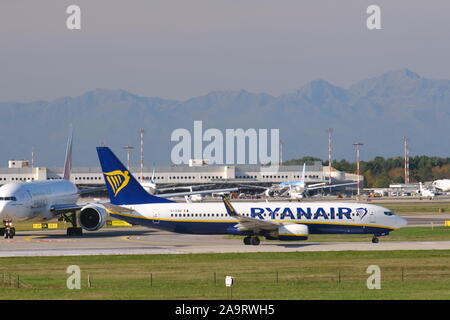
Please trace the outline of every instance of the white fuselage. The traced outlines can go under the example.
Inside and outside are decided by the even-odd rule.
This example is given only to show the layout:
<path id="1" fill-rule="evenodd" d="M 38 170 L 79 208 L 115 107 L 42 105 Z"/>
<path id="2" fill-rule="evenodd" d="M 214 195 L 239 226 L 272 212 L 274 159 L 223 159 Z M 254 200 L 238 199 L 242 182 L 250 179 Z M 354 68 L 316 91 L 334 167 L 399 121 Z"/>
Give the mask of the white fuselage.
<path id="1" fill-rule="evenodd" d="M 76 186 L 68 180 L 60 180 L 58 181 L 41 181 L 25 183 L 9 183 L 0 187 L 0 217 L 3 221 L 8 220 L 14 222 L 30 220 L 47 220 L 55 217 L 50 210 L 53 205 L 71 204 L 75 204 L 78 198 L 78 191 Z"/>
<path id="2" fill-rule="evenodd" d="M 280 202 L 237 202 L 232 204 L 239 214 L 261 220 L 269 221 L 280 224 L 307 224 L 311 234 L 316 233 L 384 233 L 406 226 L 406 220 L 387 209 L 379 206 L 358 203 L 324 202 L 294 203 Z M 228 214 L 223 203 L 218 203 L 171 203 L 128 205 L 121 205 L 135 211 L 129 214 L 114 212 L 110 212 L 113 216 L 132 223 L 178 232 L 187 233 L 225 234 L 231 233 L 229 229 L 240 222 Z"/>
<path id="3" fill-rule="evenodd" d="M 450 179 L 441 179 L 433 182 L 433 186 L 438 189 L 444 192 L 449 192 L 450 190 Z"/>

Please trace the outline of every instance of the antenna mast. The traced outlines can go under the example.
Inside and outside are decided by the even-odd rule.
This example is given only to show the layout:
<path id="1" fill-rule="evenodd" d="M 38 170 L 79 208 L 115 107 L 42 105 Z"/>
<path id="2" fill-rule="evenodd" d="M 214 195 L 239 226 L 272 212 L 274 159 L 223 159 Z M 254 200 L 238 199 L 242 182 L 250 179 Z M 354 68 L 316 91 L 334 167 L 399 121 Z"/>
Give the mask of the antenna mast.
<path id="1" fill-rule="evenodd" d="M 404 137 L 404 170 L 405 180 L 405 184 L 409 184 L 410 183 L 409 166 L 409 148 L 408 144 L 409 140 L 407 137 Z"/>
<path id="2" fill-rule="evenodd" d="M 140 170 L 141 179 L 140 177 L 141 183 L 144 181 L 143 171 L 144 167 L 144 129 L 142 129 L 139 131 L 140 135 Z"/>

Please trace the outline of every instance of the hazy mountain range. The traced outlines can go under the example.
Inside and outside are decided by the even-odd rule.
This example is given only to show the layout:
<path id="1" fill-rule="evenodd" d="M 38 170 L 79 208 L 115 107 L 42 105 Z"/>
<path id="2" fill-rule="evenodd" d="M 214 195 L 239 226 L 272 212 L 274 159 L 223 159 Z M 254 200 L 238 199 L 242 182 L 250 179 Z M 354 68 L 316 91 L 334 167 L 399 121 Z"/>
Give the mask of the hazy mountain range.
<path id="1" fill-rule="evenodd" d="M 145 165 L 170 165 L 170 152 L 175 143 L 170 141 L 171 132 L 178 128 L 185 128 L 192 131 L 194 120 L 203 120 L 203 129 L 216 128 L 223 130 L 227 128 L 279 128 L 284 147 L 282 158 L 286 159 L 310 155 L 327 159 L 328 140 L 325 130 L 329 127 L 334 128 L 333 141 L 333 158 L 353 160 L 356 156 L 352 142 L 359 141 L 365 143 L 360 152 L 363 159 L 370 159 L 376 156 L 397 156 L 403 154 L 403 136 L 409 136 L 411 155 L 423 154 L 441 156 L 450 156 L 450 142 L 447 136 L 450 119 L 450 81 L 427 79 L 407 69 L 402 69 L 361 81 L 348 88 L 338 87 L 324 80 L 312 81 L 294 92 L 283 94 L 277 97 L 263 93 L 256 94 L 245 91 L 220 91 L 183 101 L 138 96 L 124 90 L 95 89 L 77 97 L 66 97 L 50 101 L 39 101 L 28 103 L 0 102 L 0 138 L 2 149 L 0 156 L 0 167 L 6 167 L 8 159 L 30 159 L 32 146 L 36 149 L 36 164 L 42 166 L 62 166 L 69 123 L 74 123 L 74 166 L 98 166 L 95 147 L 103 142 L 110 146 L 124 159 L 126 153 L 122 148 L 126 145 L 136 146 L 131 159 L 138 166 L 139 154 L 139 129 L 145 128 Z"/>

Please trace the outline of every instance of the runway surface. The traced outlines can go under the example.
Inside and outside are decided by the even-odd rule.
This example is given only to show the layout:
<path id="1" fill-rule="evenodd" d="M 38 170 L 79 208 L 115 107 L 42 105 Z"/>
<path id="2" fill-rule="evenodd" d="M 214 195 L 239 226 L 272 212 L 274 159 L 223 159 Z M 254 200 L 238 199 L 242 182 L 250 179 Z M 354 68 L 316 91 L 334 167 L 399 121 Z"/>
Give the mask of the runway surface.
<path id="1" fill-rule="evenodd" d="M 244 245 L 240 239 L 230 239 L 220 235 L 197 235 L 177 234 L 140 227 L 133 228 L 105 229 L 95 232 L 85 232 L 82 237 L 67 237 L 64 230 L 50 231 L 36 231 L 18 232 L 14 238 L 8 240 L 0 239 L 0 257 L 31 256 L 68 256 L 89 255 L 166 254 L 211 253 L 265 252 L 297 252 L 320 251 L 338 251 L 355 250 L 359 251 L 374 250 L 441 250 L 450 249 L 450 241 L 412 241 L 408 242 L 384 241 L 382 237 L 377 245 L 369 242 L 314 242 L 304 241 L 294 242 L 262 241 L 260 246 Z"/>
<path id="2" fill-rule="evenodd" d="M 432 225 L 437 226 L 443 226 L 445 221 L 450 221 L 450 214 L 448 213 L 425 213 L 427 214 L 419 213 L 412 213 L 410 214 L 401 214 L 401 216 L 407 219 L 409 228 L 410 227 L 419 226 L 426 226 L 428 227 Z"/>

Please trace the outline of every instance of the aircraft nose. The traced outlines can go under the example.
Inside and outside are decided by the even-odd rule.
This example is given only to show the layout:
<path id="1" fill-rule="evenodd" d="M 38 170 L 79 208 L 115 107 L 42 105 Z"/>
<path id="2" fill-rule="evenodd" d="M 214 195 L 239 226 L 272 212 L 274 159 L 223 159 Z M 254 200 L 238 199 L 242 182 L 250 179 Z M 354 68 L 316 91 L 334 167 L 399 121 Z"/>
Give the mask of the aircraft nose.
<path id="1" fill-rule="evenodd" d="M 0 217 L 2 217 L 5 211 L 6 203 L 7 202 L 0 201 Z"/>
<path id="2" fill-rule="evenodd" d="M 406 219 L 400 216 L 397 216 L 397 223 L 399 228 L 406 227 L 407 225 L 408 224 Z"/>

